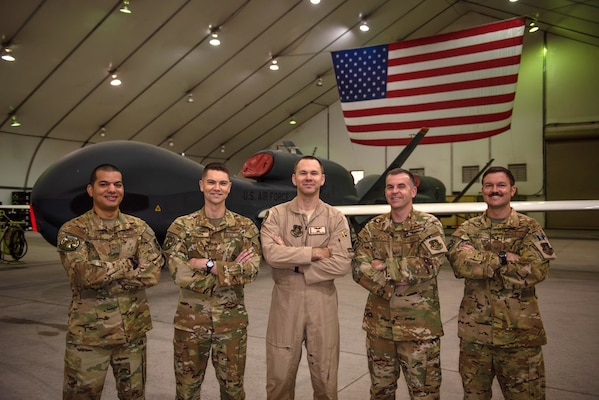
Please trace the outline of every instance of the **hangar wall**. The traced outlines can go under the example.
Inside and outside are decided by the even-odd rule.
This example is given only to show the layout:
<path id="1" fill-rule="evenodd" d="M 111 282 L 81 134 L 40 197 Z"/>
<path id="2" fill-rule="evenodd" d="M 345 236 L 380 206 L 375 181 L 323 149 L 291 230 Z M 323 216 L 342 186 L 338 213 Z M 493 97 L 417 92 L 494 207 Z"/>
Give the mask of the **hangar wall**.
<path id="1" fill-rule="evenodd" d="M 424 168 L 426 175 L 437 177 L 446 185 L 448 193 L 460 191 L 465 185 L 460 178 L 463 165 L 478 165 L 482 168 L 490 158 L 494 158 L 496 164 L 525 163 L 529 169 L 527 182 L 517 182 L 522 195 L 544 198 L 548 194 L 545 186 L 546 162 L 546 147 L 544 132 L 545 127 L 588 125 L 599 123 L 599 110 L 596 106 L 597 93 L 599 93 L 599 76 L 595 70 L 599 62 L 599 48 L 539 32 L 539 34 L 525 34 L 523 51 L 511 130 L 491 138 L 470 142 L 419 146 L 404 166 L 408 168 Z M 293 141 L 303 152 L 331 159 L 351 169 L 365 170 L 365 174 L 379 174 L 404 147 L 371 147 L 352 144 L 347 136 L 339 101 L 309 120 L 283 139 Z M 12 192 L 32 187 L 43 171 L 60 157 L 80 147 L 82 143 L 48 140 L 38 149 L 40 138 L 0 133 L 0 202 L 10 205 Z M 231 171 L 239 171 L 245 159 L 230 161 Z M 477 196 L 480 186 L 473 185 L 468 194 Z M 492 21 L 481 18 L 476 24 L 484 24 Z M 577 173 L 586 173 L 585 169 L 579 170 L 573 166 Z M 283 140 L 271 144 L 275 149 Z M 578 197 L 574 190 L 571 196 Z M 544 57 L 544 46 L 548 50 Z M 449 26 L 446 30 L 456 30 Z"/>
<path id="2" fill-rule="evenodd" d="M 466 185 L 462 180 L 462 167 L 476 165 L 482 168 L 492 157 L 495 165 L 527 164 L 527 181 L 517 181 L 518 193 L 530 199 L 546 199 L 547 193 L 545 178 L 547 162 L 545 132 L 546 127 L 566 125 L 573 126 L 599 124 L 599 110 L 596 105 L 599 91 L 599 77 L 595 69 L 599 62 L 599 48 L 550 35 L 537 35 L 525 33 L 524 44 L 512 120 L 512 130 L 487 139 L 449 144 L 420 145 L 405 164 L 405 168 L 424 168 L 425 174 L 440 179 L 446 186 L 448 194 L 460 192 Z M 340 103 L 337 102 L 314 118 L 300 126 L 284 139 L 293 141 L 304 153 L 325 157 L 340 163 L 351 170 L 365 170 L 365 175 L 381 173 L 404 147 L 380 147 L 357 145 L 350 142 L 344 125 Z M 580 170 L 574 165 L 566 164 L 586 182 L 597 182 L 584 176 L 591 171 Z M 480 184 L 474 184 L 466 193 L 473 196 L 480 195 Z M 576 192 L 572 192 L 570 198 L 579 198 Z"/>

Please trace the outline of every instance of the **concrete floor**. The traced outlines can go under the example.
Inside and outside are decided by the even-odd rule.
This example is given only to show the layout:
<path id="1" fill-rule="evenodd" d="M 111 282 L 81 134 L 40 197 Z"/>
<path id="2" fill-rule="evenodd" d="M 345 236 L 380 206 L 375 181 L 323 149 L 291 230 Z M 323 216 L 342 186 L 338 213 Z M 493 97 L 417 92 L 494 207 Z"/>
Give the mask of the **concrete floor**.
<path id="1" fill-rule="evenodd" d="M 0 264 L 0 399 L 61 399 L 64 344 L 70 291 L 66 277 L 55 250 L 36 233 L 27 232 L 29 251 L 19 264 Z M 599 399 L 599 318 L 597 314 L 599 301 L 599 233 L 592 231 L 576 235 L 547 232 L 559 258 L 552 264 L 550 277 L 536 288 L 549 342 L 544 348 L 547 377 L 547 398 L 558 400 L 582 400 Z M 339 372 L 339 398 L 343 400 L 368 400 L 370 383 L 365 352 L 365 335 L 361 328 L 362 315 L 367 293 L 348 276 L 337 281 L 340 306 L 339 313 L 341 328 L 341 364 Z M 149 334 L 147 399 L 174 399 L 174 378 L 172 364 L 172 322 L 177 299 L 177 289 L 167 272 L 163 271 L 160 284 L 148 290 L 154 326 Z M 265 399 L 265 335 L 272 285 L 269 267 L 264 265 L 257 280 L 246 287 L 246 303 L 250 318 L 245 390 L 249 400 Z M 445 335 L 442 339 L 442 357 L 443 379 L 440 396 L 445 400 L 461 399 L 462 392 L 458 369 L 457 313 L 461 296 L 463 282 L 454 278 L 448 265 L 440 273 L 439 283 Z M 297 377 L 296 400 L 312 399 L 309 374 L 304 358 Z M 218 385 L 211 366 L 202 388 L 202 400 L 218 399 Z M 102 399 L 117 399 L 110 370 Z M 397 398 L 408 398 L 402 376 Z M 503 398 L 496 383 L 493 398 Z"/>

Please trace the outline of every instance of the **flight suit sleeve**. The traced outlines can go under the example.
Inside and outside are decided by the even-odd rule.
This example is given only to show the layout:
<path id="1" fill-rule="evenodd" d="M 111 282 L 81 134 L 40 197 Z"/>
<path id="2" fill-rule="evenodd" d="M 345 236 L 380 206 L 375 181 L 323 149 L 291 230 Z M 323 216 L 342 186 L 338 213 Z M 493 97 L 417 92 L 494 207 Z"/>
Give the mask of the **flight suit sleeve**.
<path id="1" fill-rule="evenodd" d="M 189 263 L 190 257 L 189 258 L 190 250 L 186 244 L 187 233 L 184 226 L 179 224 L 176 219 L 168 229 L 163 248 L 166 255 L 169 271 L 176 285 L 182 288 L 202 293 L 211 293 L 214 288 L 218 283 L 218 278 L 212 274 L 206 274 L 204 270 L 193 269 Z"/>
<path id="2" fill-rule="evenodd" d="M 276 237 L 285 238 L 285 233 L 281 231 L 281 226 L 285 226 L 282 220 L 286 217 L 280 209 L 274 207 L 269 210 L 262 224 L 260 232 L 260 238 L 264 259 L 272 268 L 279 269 L 292 269 L 298 266 L 307 266 L 311 265 L 312 251 L 312 247 L 306 247 L 288 246 L 284 244 L 279 244 L 275 239 Z"/>
<path id="3" fill-rule="evenodd" d="M 59 231 L 57 241 L 57 247 L 61 261 L 74 288 L 81 290 L 86 289 L 100 289 L 109 287 L 126 276 L 132 274 L 133 269 L 133 265 L 129 259 L 120 259 L 116 261 L 102 261 L 99 254 L 95 250 L 93 246 L 85 240 L 86 232 L 82 229 L 74 226 L 66 227 L 63 226 Z"/>
<path id="4" fill-rule="evenodd" d="M 513 250 L 520 256 L 517 262 L 508 262 L 508 264 L 499 268 L 496 272 L 501 279 L 505 288 L 512 289 L 523 289 L 533 286 L 546 279 L 549 270 L 550 260 L 557 258 L 554 251 L 539 225 L 525 236 L 519 250 Z"/>
<path id="5" fill-rule="evenodd" d="M 330 257 L 319 260 L 313 261 L 310 267 L 304 270 L 304 276 L 307 284 L 313 284 L 319 282 L 336 279 L 344 276 L 350 271 L 352 262 L 353 252 L 348 224 L 346 219 L 342 213 L 334 213 L 329 216 L 329 227 L 331 233 L 327 247 L 330 252 Z"/>
<path id="6" fill-rule="evenodd" d="M 244 234 L 240 251 L 251 247 L 254 254 L 252 258 L 245 262 L 238 262 L 234 260 L 238 253 L 231 256 L 233 260 L 229 261 L 214 260 L 218 271 L 218 278 L 221 286 L 227 286 L 244 285 L 255 280 L 258 274 L 262 255 L 260 243 L 259 233 L 252 221 L 245 224 Z"/>

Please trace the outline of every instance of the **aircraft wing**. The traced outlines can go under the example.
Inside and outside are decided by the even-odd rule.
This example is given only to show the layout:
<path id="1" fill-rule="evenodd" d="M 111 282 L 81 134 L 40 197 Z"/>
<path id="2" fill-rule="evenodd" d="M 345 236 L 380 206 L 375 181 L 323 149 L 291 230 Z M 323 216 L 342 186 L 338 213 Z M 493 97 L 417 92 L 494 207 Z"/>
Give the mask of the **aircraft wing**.
<path id="1" fill-rule="evenodd" d="M 599 210 L 599 200 L 564 200 L 562 201 L 512 201 L 511 206 L 516 210 L 522 212 L 549 211 L 589 210 Z M 436 215 L 445 215 L 467 213 L 480 213 L 486 210 L 487 206 L 485 202 L 460 202 L 456 203 L 413 203 L 414 209 Z M 347 216 L 354 216 L 377 215 L 389 212 L 391 207 L 385 204 L 379 205 L 354 205 L 334 206 Z"/>

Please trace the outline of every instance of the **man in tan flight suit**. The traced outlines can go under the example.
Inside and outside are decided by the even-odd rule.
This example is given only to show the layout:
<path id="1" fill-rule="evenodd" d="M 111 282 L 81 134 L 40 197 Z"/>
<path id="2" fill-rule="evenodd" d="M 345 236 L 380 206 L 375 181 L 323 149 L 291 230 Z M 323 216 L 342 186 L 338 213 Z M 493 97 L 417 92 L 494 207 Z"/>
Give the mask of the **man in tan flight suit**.
<path id="1" fill-rule="evenodd" d="M 271 266 L 274 284 L 266 338 L 267 368 L 267 400 L 295 399 L 295 382 L 302 351 L 302 344 L 305 343 L 314 394 L 314 399 L 337 399 L 337 379 L 339 359 L 339 328 L 337 295 L 334 280 L 347 274 L 351 266 L 352 248 L 347 220 L 341 212 L 319 199 L 320 189 L 325 182 L 325 176 L 321 162 L 313 156 L 303 156 L 295 165 L 291 180 L 297 188 L 297 196 L 293 200 L 276 206 L 270 209 L 261 227 L 261 241 L 265 260 Z"/>

